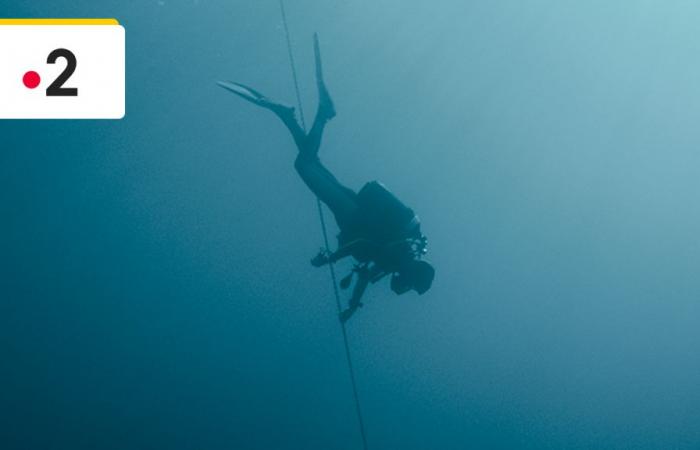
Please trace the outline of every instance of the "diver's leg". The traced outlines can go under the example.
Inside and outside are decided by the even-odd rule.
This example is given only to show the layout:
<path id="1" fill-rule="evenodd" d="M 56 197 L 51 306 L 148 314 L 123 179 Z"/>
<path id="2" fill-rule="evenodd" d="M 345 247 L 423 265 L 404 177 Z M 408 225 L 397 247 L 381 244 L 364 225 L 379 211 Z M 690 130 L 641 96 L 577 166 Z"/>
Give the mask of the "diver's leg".
<path id="1" fill-rule="evenodd" d="M 334 117 L 336 113 L 331 99 L 324 82 L 318 37 L 315 33 L 314 38 L 314 51 L 316 67 L 316 75 L 319 98 L 319 107 L 312 127 L 307 137 L 304 145 L 299 147 L 299 153 L 295 163 L 295 167 L 303 180 L 319 199 L 331 209 L 341 229 L 351 221 L 357 209 L 356 192 L 344 186 L 323 166 L 318 157 L 321 140 L 326 123 Z"/>
<path id="2" fill-rule="evenodd" d="M 358 207 L 357 200 L 357 194 L 351 189 L 346 187 L 340 183 L 330 171 L 324 167 L 316 155 L 300 152 L 297 157 L 295 163 L 295 167 L 300 176 L 305 183 L 314 194 L 331 209 L 339 226 L 342 230 L 351 225 L 356 215 Z"/>
<path id="3" fill-rule="evenodd" d="M 276 114 L 286 126 L 292 135 L 297 146 L 301 152 L 302 147 L 306 145 L 307 139 L 306 135 L 295 118 L 295 108 L 281 103 L 274 102 L 256 90 L 240 83 L 220 81 L 216 83 L 223 88 L 254 104 L 269 110 Z"/>

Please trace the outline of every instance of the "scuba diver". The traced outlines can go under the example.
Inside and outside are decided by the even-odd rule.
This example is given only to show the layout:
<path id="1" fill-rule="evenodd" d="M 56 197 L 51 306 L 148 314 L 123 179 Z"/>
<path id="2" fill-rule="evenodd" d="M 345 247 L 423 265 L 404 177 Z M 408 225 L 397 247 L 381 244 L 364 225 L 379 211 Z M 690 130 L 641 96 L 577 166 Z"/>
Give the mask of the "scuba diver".
<path id="1" fill-rule="evenodd" d="M 308 187 L 332 212 L 340 230 L 338 237 L 338 249 L 331 253 L 323 249 L 311 261 L 312 266 L 319 267 L 333 263 L 351 255 L 357 262 L 350 274 L 340 281 L 340 287 L 347 290 L 355 276 L 357 278 L 348 308 L 340 314 L 340 319 L 344 324 L 362 304 L 361 298 L 370 283 L 375 283 L 386 276 L 391 275 L 391 288 L 398 296 L 414 289 L 420 296 L 430 289 L 435 273 L 434 268 L 421 258 L 427 251 L 427 238 L 421 233 L 419 218 L 379 182 L 374 181 L 367 183 L 358 193 L 344 186 L 321 163 L 318 154 L 325 125 L 336 116 L 334 105 L 324 82 L 318 37 L 314 34 L 314 49 L 319 105 L 313 125 L 307 134 L 297 122 L 295 108 L 271 100 L 252 88 L 236 82 L 217 82 L 220 86 L 250 102 L 273 112 L 288 128 L 299 150 L 294 164 L 297 172 Z"/>

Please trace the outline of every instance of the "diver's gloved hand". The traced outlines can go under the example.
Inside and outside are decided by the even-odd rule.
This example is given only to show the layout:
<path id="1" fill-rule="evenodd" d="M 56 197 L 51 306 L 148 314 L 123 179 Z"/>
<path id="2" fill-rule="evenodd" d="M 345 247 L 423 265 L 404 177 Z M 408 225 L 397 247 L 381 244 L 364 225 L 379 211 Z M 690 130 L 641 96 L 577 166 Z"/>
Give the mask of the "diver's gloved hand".
<path id="1" fill-rule="evenodd" d="M 311 261 L 312 266 L 316 267 L 320 267 L 330 262 L 329 254 L 325 249 L 321 248 L 319 252 Z"/>
<path id="2" fill-rule="evenodd" d="M 348 289 L 352 281 L 355 272 L 353 271 L 342 279 L 341 280 L 339 284 L 341 288 L 341 289 L 345 290 Z"/>
<path id="3" fill-rule="evenodd" d="M 339 314 L 339 318 L 341 323 L 346 323 L 354 313 L 355 312 L 357 308 L 352 308 L 352 307 L 345 310 Z"/>
<path id="4" fill-rule="evenodd" d="M 359 302 L 350 305 L 347 309 L 340 313 L 339 318 L 340 319 L 341 323 L 346 323 L 358 308 L 363 306 L 363 303 Z"/>

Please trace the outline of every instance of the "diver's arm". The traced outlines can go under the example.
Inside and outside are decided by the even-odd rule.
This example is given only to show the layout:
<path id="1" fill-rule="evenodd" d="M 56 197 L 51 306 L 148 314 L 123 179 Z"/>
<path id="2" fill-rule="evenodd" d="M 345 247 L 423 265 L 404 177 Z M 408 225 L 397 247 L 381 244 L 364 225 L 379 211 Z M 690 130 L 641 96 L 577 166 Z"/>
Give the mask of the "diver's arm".
<path id="1" fill-rule="evenodd" d="M 341 322 L 344 323 L 351 317 L 358 308 L 362 306 L 361 299 L 366 290 L 371 279 L 371 269 L 366 269 L 366 268 L 358 272 L 358 278 L 354 287 L 352 296 L 349 302 L 348 308 L 342 312 L 341 311 L 340 318 Z"/>
<path id="2" fill-rule="evenodd" d="M 365 239 L 357 239 L 348 243 L 342 247 L 337 250 L 329 256 L 329 262 L 334 263 L 341 259 L 351 255 L 354 252 L 360 249 L 367 249 L 376 245 L 372 241 Z"/>
<path id="3" fill-rule="evenodd" d="M 310 262 L 316 267 L 320 267 L 326 264 L 334 263 L 346 257 L 351 255 L 356 251 L 363 248 L 369 248 L 375 244 L 366 239 L 356 239 L 344 245 L 334 252 L 330 254 L 325 253 L 323 250 Z"/>
<path id="4" fill-rule="evenodd" d="M 370 267 L 368 277 L 371 282 L 373 284 L 379 281 L 383 278 L 389 274 L 383 269 L 381 268 L 376 264 L 374 264 Z"/>
<path id="5" fill-rule="evenodd" d="M 358 279 L 354 287 L 352 297 L 349 302 L 349 307 L 354 309 L 361 306 L 361 299 L 370 281 L 370 275 L 368 270 L 364 272 L 359 272 Z"/>

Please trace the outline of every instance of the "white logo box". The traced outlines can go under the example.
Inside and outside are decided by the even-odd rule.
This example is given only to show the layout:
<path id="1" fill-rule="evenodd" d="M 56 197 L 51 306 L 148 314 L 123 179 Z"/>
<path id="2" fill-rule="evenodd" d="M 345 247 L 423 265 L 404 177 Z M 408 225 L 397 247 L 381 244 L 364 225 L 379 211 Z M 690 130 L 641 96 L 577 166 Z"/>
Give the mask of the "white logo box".
<path id="1" fill-rule="evenodd" d="M 0 119 L 122 119 L 125 113 L 125 30 L 116 19 L 0 19 Z M 77 96 L 67 90 L 46 90 L 68 69 L 70 53 L 74 55 L 76 64 L 73 72 L 61 87 L 70 89 L 77 89 Z M 59 57 L 54 54 L 54 64 L 48 63 L 49 55 L 58 50 Z M 39 75 L 40 83 L 35 87 L 38 77 L 29 71 Z"/>

